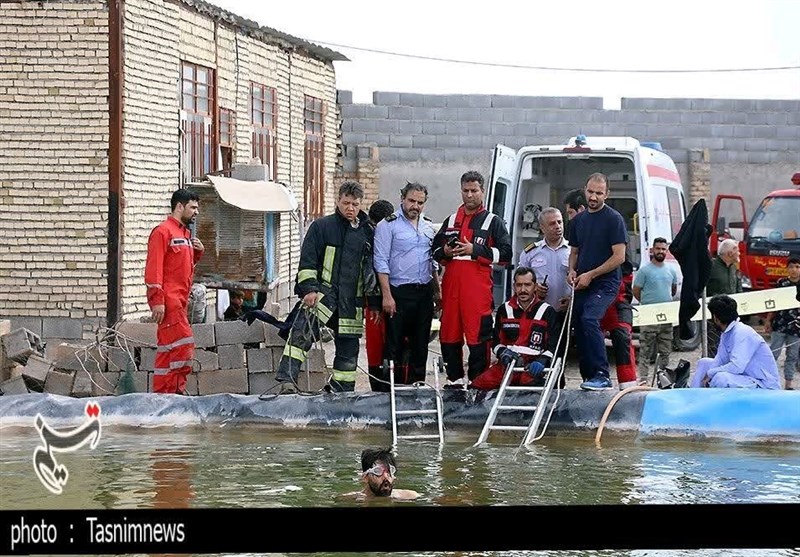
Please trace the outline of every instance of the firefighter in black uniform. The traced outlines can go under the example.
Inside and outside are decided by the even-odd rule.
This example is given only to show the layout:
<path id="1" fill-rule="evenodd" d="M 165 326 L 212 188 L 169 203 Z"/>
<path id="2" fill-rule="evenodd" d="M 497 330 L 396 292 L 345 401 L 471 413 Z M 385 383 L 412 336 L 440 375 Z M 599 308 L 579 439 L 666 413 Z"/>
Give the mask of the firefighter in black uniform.
<path id="1" fill-rule="evenodd" d="M 335 213 L 312 222 L 304 238 L 294 292 L 301 298 L 302 310 L 297 312 L 276 375 L 279 385 L 279 394 L 297 392 L 297 380 L 301 365 L 319 332 L 319 325 L 325 325 L 334 331 L 335 354 L 331 387 L 334 391 L 354 391 L 360 338 L 363 331 L 363 308 L 364 292 L 375 284 L 372 254 L 373 232 L 365 212 L 359 209 L 365 193 L 358 182 L 347 181 L 340 186 Z"/>

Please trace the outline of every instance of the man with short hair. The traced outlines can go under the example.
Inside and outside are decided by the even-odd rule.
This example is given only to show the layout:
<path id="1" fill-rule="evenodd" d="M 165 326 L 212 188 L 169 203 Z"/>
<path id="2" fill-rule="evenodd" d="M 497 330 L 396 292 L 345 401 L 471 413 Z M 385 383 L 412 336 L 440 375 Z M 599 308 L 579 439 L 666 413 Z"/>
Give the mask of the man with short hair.
<path id="1" fill-rule="evenodd" d="M 194 352 L 194 339 L 187 312 L 194 267 L 202 256 L 204 249 L 202 242 L 191 234 L 189 225 L 195 222 L 199 211 L 199 195 L 187 189 L 178 189 L 171 196 L 171 213 L 167 219 L 153 229 L 149 236 L 144 278 L 147 289 L 147 301 L 151 309 L 153 321 L 158 324 L 153 391 L 159 393 L 170 393 L 185 394 L 186 378 L 191 371 Z"/>
<path id="2" fill-rule="evenodd" d="M 509 385 L 527 385 L 540 386 L 544 385 L 545 369 L 551 367 L 558 340 L 559 329 L 556 313 L 550 305 L 536 296 L 536 275 L 530 267 L 518 266 L 514 273 L 514 295 L 496 312 L 493 337 L 493 348 L 498 361 L 471 382 L 470 387 L 483 390 L 499 389 L 508 365 L 512 363 L 517 367 L 521 364 L 525 372 L 513 372 Z M 513 350 L 512 346 L 518 346 L 530 349 L 533 353 L 522 355 Z M 562 388 L 564 384 L 562 376 Z"/>
<path id="3" fill-rule="evenodd" d="M 436 232 L 430 222 L 422 213 L 428 194 L 426 186 L 418 183 L 407 183 L 401 192 L 400 208 L 377 224 L 375 231 L 374 265 L 382 295 L 382 306 L 386 319 L 386 343 L 384 354 L 386 359 L 399 365 L 406 340 L 410 349 L 410 361 L 408 367 L 395 369 L 395 381 L 400 384 L 408 384 L 425 381 L 431 328 L 435 306 L 439 300 L 439 287 L 431 256 L 431 244 Z"/>
<path id="4" fill-rule="evenodd" d="M 738 321 L 737 302 L 728 295 L 716 295 L 709 301 L 708 308 L 714 325 L 722 332 L 717 353 L 714 358 L 702 358 L 698 361 L 696 371 L 691 382 L 692 387 L 781 389 L 777 366 L 771 350 L 762 336 L 752 328 Z"/>
<path id="5" fill-rule="evenodd" d="M 619 292 L 621 281 L 620 266 L 625 262 L 625 247 L 628 239 L 624 221 L 618 212 L 604 203 L 609 191 L 609 180 L 604 174 L 595 173 L 588 177 L 584 193 L 587 200 L 588 209 L 577 214 L 571 222 L 569 243 L 571 247 L 568 278 L 575 289 L 574 310 L 576 339 L 579 357 L 580 372 L 584 380 L 580 387 L 585 390 L 599 390 L 613 387 L 609 378 L 609 368 L 604 336 L 600 322 Z"/>
<path id="6" fill-rule="evenodd" d="M 540 228 L 544 234 L 544 238 L 525 247 L 519 261 L 520 266 L 530 267 L 535 275 L 536 293 L 537 297 L 544 300 L 560 314 L 566 311 L 573 290 L 567 281 L 570 247 L 564 236 L 564 225 L 561 213 L 556 207 L 547 207 L 541 211 L 538 217 Z"/>
<path id="7" fill-rule="evenodd" d="M 651 252 L 651 262 L 639 269 L 633 282 L 633 295 L 642 305 L 669 302 L 673 299 L 677 291 L 677 275 L 673 267 L 664 263 L 668 249 L 667 239 L 660 237 L 654 239 Z M 648 382 L 648 367 L 655 364 L 656 369 L 668 367 L 669 363 L 669 356 L 672 350 L 673 334 L 673 325 L 669 323 L 652 325 L 643 325 L 640 330 L 639 371 L 639 379 Z"/>
<path id="8" fill-rule="evenodd" d="M 709 277 L 706 287 L 706 294 L 709 298 L 717 295 L 724 294 L 728 295 L 743 292 L 741 276 L 738 270 L 740 255 L 739 246 L 735 239 L 728 238 L 719 243 L 717 256 L 712 261 Z M 716 353 L 719 341 L 719 331 L 711 325 L 707 330 L 707 355 L 713 358 Z"/>
<path id="9" fill-rule="evenodd" d="M 335 354 L 331 387 L 335 392 L 354 391 L 360 339 L 363 331 L 363 310 L 364 292 L 375 281 L 372 260 L 373 233 L 366 214 L 360 207 L 364 194 L 363 186 L 356 181 L 345 181 L 339 189 L 335 213 L 321 218 L 311 223 L 303 240 L 295 288 L 296 295 L 301 298 L 303 310 L 298 311 L 277 370 L 276 378 L 279 383 L 279 394 L 297 392 L 297 377 L 314 340 L 319 337 L 319 325 L 325 325 L 334 331 Z"/>
<path id="10" fill-rule="evenodd" d="M 488 367 L 492 328 L 493 291 L 492 264 L 505 265 L 510 262 L 512 254 L 510 236 L 503 221 L 484 207 L 484 177 L 476 171 L 468 171 L 462 175 L 460 182 L 463 205 L 446 219 L 433 241 L 433 258 L 445 268 L 442 284 L 441 325 L 439 336 L 448 379 L 447 387 L 465 387 L 462 349 L 465 337 L 469 349 L 468 368 L 468 379 L 472 380 Z"/>
<path id="11" fill-rule="evenodd" d="M 391 450 L 378 448 L 379 449 L 364 449 L 361 454 L 361 463 L 363 490 L 344 494 L 343 497 L 355 497 L 362 498 L 385 497 L 401 500 L 413 500 L 419 497 L 419 493 L 413 490 L 401 489 L 394 489 L 397 471 L 397 464 Z"/>

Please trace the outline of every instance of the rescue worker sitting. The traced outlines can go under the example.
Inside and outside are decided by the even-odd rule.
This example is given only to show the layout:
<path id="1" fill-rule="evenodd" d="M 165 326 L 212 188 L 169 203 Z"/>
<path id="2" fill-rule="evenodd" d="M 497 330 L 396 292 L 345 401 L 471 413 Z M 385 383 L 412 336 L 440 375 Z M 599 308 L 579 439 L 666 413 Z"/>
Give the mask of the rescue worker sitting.
<path id="1" fill-rule="evenodd" d="M 697 369 L 691 383 L 691 387 L 745 388 L 781 389 L 777 365 L 770 349 L 763 337 L 752 328 L 738 320 L 737 302 L 728 295 L 716 295 L 708 302 L 708 309 L 711 314 L 714 324 L 721 332 L 718 350 L 714 358 L 701 358 L 697 364 Z"/>
<path id="2" fill-rule="evenodd" d="M 470 383 L 470 387 L 482 390 L 490 390 L 500 388 L 507 366 L 512 363 L 516 367 L 524 367 L 526 371 L 514 371 L 510 381 L 510 385 L 540 386 L 544 385 L 545 371 L 551 364 L 558 340 L 558 322 L 555 309 L 535 296 L 536 277 L 532 269 L 521 265 L 514 271 L 514 296 L 498 309 L 495 318 L 493 340 L 493 349 L 498 361 L 477 377 Z M 522 355 L 508 346 L 517 346 L 529 348 L 534 353 Z M 565 381 L 562 375 L 561 387 Z"/>

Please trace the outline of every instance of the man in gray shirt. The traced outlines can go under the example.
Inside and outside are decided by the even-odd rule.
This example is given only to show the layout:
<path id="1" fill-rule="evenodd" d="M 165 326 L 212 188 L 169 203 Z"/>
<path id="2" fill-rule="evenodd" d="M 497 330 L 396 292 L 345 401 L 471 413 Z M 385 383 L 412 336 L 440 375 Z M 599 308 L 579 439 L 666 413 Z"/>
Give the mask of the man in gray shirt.
<path id="1" fill-rule="evenodd" d="M 569 268 L 570 247 L 564 236 L 564 225 L 561 213 L 556 207 L 549 207 L 541 211 L 538 217 L 540 228 L 544 234 L 544 239 L 529 245 L 525 248 L 520 258 L 519 265 L 532 268 L 536 277 L 536 293 L 538 298 L 543 299 L 561 315 L 567 309 L 572 290 L 567 281 L 567 275 Z"/>

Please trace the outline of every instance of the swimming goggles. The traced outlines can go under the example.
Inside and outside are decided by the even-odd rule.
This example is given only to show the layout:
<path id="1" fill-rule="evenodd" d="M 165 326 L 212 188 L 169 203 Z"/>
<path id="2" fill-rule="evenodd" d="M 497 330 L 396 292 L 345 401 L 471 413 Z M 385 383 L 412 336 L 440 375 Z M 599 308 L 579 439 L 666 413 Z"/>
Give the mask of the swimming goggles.
<path id="1" fill-rule="evenodd" d="M 386 471 L 386 467 L 381 464 L 374 464 L 370 469 L 366 470 L 366 473 L 379 477 L 383 475 Z M 389 467 L 389 474 L 392 478 L 396 476 L 396 467 L 390 464 Z"/>

